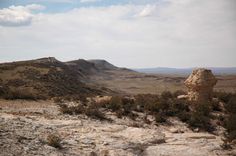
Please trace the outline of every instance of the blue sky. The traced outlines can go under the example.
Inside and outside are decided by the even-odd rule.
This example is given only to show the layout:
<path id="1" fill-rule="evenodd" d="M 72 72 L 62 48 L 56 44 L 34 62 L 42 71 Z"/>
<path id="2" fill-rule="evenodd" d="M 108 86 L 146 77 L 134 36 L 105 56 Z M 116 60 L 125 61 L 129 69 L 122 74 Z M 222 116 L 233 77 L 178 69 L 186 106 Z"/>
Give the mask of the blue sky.
<path id="1" fill-rule="evenodd" d="M 229 67 L 236 66 L 236 0 L 115 0 L 21 0 L 0 0 L 0 62 L 4 62 L 31 59 L 52 56 L 62 61 L 72 60 L 81 58 L 86 59 L 105 59 L 118 66 L 133 68 L 142 68 L 163 66 L 166 67 Z"/>
<path id="2" fill-rule="evenodd" d="M 99 7 L 104 6 L 119 5 L 132 4 L 139 5 L 152 4 L 158 2 L 160 2 L 160 0 L 83 0 L 85 1 L 77 0 L 0 0 L 0 8 L 4 8 L 8 7 L 12 5 L 28 5 L 33 3 L 35 4 L 39 4 L 45 6 L 45 8 L 44 12 L 50 13 L 61 12 L 67 11 L 75 8 L 86 7 Z"/>

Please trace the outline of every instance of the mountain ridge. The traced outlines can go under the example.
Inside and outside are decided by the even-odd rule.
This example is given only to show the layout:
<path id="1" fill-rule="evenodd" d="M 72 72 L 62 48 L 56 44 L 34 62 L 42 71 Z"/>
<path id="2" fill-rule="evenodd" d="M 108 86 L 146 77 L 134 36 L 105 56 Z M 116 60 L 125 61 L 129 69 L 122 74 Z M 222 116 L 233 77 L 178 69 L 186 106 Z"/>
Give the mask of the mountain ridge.
<path id="1" fill-rule="evenodd" d="M 38 98 L 45 97 L 72 96 L 72 97 L 98 95 L 113 92 L 106 88 L 100 88 L 87 83 L 89 79 L 90 75 L 109 70 L 111 70 L 106 67 L 112 65 L 107 62 L 102 61 L 102 63 L 97 62 L 99 66 L 91 62 L 82 59 L 66 62 L 62 62 L 53 57 L 46 57 L 32 60 L 21 61 L 4 63 L 0 63 L 0 97 L 5 95 L 9 97 L 13 96 L 19 98 L 34 95 L 39 95 Z M 114 66 L 113 68 L 120 69 Z M 21 95 L 26 94 L 28 95 Z M 101 66 L 104 65 L 104 67 Z"/>
<path id="2" fill-rule="evenodd" d="M 183 68 L 179 68 L 163 67 L 158 67 L 154 68 L 140 68 L 132 69 L 138 72 L 152 74 L 168 74 L 173 75 L 171 74 L 187 75 L 191 74 L 192 70 L 198 68 L 198 67 Z M 204 67 L 211 70 L 212 70 L 213 73 L 217 75 L 226 74 L 236 74 L 236 67 Z"/>

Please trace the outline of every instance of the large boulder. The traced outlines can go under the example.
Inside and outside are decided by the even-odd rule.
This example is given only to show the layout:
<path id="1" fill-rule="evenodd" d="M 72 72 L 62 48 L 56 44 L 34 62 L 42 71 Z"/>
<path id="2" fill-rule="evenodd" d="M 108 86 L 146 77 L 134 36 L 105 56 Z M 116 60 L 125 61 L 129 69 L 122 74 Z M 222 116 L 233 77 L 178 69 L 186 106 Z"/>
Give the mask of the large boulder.
<path id="1" fill-rule="evenodd" d="M 185 85 L 188 89 L 188 94 L 187 96 L 190 101 L 197 102 L 197 103 L 204 102 L 209 102 L 212 100 L 212 96 L 214 84 L 215 86 L 217 82 L 217 80 L 210 70 L 202 68 L 198 69 L 193 70 L 192 74 L 190 75 L 184 83 Z"/>

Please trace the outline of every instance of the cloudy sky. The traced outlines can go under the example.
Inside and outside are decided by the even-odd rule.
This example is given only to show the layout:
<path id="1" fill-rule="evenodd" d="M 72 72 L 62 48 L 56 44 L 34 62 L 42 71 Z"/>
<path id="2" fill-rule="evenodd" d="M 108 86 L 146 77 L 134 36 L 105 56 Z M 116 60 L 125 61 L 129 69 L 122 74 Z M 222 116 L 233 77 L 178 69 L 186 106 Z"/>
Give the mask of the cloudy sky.
<path id="1" fill-rule="evenodd" d="M 229 67 L 236 66 L 236 0 L 0 0 L 0 62 L 4 62 L 21 60 L 52 56 L 62 61 L 72 60 L 81 58 L 86 59 L 105 59 L 118 66 L 133 68 L 154 67 L 217 67 Z"/>

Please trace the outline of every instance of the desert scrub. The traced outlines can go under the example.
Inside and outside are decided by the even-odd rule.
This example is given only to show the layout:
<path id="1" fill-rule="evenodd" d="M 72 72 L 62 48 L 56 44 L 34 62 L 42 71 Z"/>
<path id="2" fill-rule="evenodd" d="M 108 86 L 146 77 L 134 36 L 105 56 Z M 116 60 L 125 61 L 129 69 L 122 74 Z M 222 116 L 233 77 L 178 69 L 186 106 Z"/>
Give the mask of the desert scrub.
<path id="1" fill-rule="evenodd" d="M 113 96 L 110 101 L 110 103 L 109 101 L 106 105 L 106 108 L 111 109 L 113 111 L 117 111 L 121 109 L 123 104 L 122 97 L 120 96 Z"/>
<path id="2" fill-rule="evenodd" d="M 165 113 L 159 112 L 155 114 L 154 113 L 155 121 L 158 123 L 162 123 L 166 122 L 166 116 L 163 114 Z"/>
<path id="3" fill-rule="evenodd" d="M 108 120 L 110 119 L 106 118 L 105 114 L 100 110 L 100 107 L 98 107 L 97 108 L 96 103 L 91 103 L 87 106 L 82 104 L 79 104 L 75 106 L 68 106 L 67 104 L 63 103 L 58 103 L 59 108 L 60 112 L 62 112 L 64 114 L 75 115 L 84 114 L 91 118 L 102 120 Z"/>
<path id="4" fill-rule="evenodd" d="M 211 118 L 210 114 L 211 110 L 211 104 L 209 103 L 198 103 L 200 104 L 195 104 L 194 111 L 193 109 L 190 113 L 190 117 L 188 121 L 187 119 L 187 123 L 191 126 L 190 127 L 196 128 L 196 127 L 206 131 L 210 132 L 214 131 L 214 127 L 212 126 L 210 122 Z"/>
<path id="5" fill-rule="evenodd" d="M 4 98 L 8 100 L 24 99 L 25 100 L 36 100 L 41 98 L 39 97 L 38 97 L 32 93 L 28 91 L 22 90 L 9 90 L 9 92 L 4 95 Z"/>
<path id="6" fill-rule="evenodd" d="M 10 90 L 10 88 L 6 86 L 2 86 L 2 87 L 0 87 L 0 97 L 7 100 L 15 100 L 19 99 L 26 100 L 44 100 L 47 98 L 43 95 L 39 95 L 38 93 L 34 92 L 35 91 L 31 88 L 16 88 L 18 89 L 11 88 Z M 2 88 L 3 91 L 1 93 L 1 88 Z"/>
<path id="7" fill-rule="evenodd" d="M 233 98 L 232 96 L 226 105 L 226 108 L 228 115 L 227 119 L 225 121 L 225 125 L 224 123 L 227 132 L 226 135 L 225 135 L 228 142 L 233 142 L 231 141 L 236 140 L 236 97 L 234 96 Z"/>
<path id="8" fill-rule="evenodd" d="M 50 146 L 60 149 L 62 148 L 61 141 L 63 140 L 59 137 L 60 136 L 55 134 L 51 134 L 47 136 L 47 144 Z"/>
<path id="9" fill-rule="evenodd" d="M 236 96 L 236 94 L 224 92 L 214 92 L 213 95 L 213 97 L 217 98 L 221 101 L 227 104 L 232 97 Z"/>
<path id="10" fill-rule="evenodd" d="M 102 120 L 108 120 L 110 119 L 106 118 L 105 114 L 101 111 L 99 110 L 100 108 L 95 105 L 97 104 L 92 104 L 94 105 L 90 105 L 84 110 L 86 115 L 92 118 Z"/>
<path id="11" fill-rule="evenodd" d="M 135 96 L 135 103 L 134 101 L 135 105 L 136 111 L 142 112 L 146 112 L 148 111 L 152 112 L 157 110 L 157 106 L 156 104 L 159 100 L 159 95 L 149 94 L 139 94 Z"/>
<path id="12" fill-rule="evenodd" d="M 58 104 L 60 112 L 64 113 L 62 114 L 76 115 L 85 113 L 85 108 L 84 106 L 79 104 L 80 105 L 74 106 L 69 106 L 63 103 L 60 103 Z"/>

